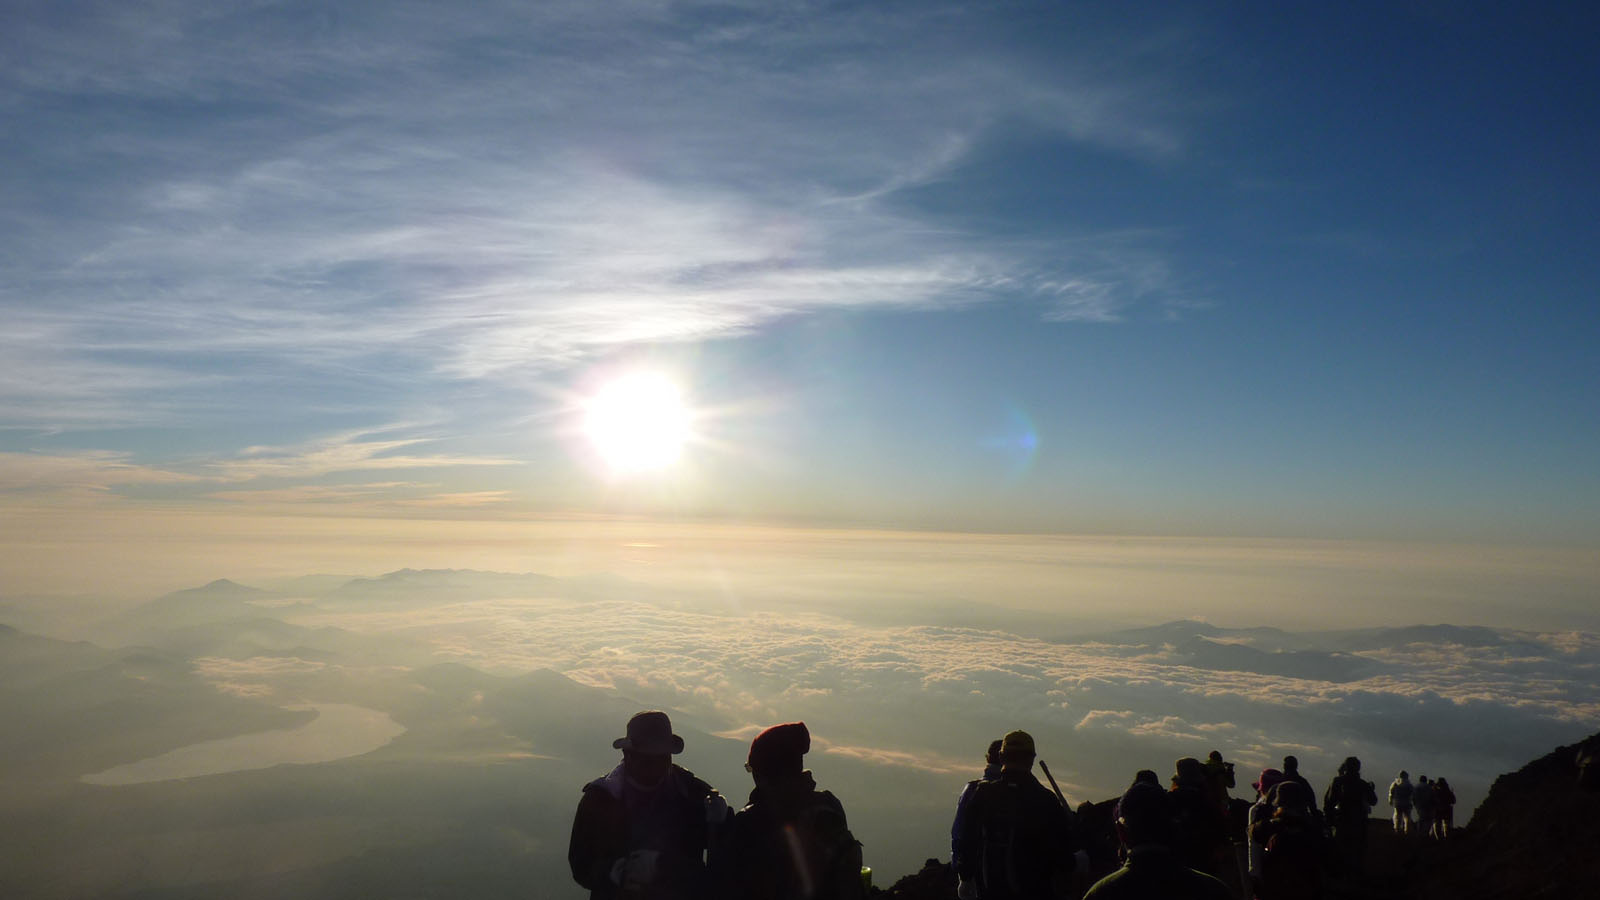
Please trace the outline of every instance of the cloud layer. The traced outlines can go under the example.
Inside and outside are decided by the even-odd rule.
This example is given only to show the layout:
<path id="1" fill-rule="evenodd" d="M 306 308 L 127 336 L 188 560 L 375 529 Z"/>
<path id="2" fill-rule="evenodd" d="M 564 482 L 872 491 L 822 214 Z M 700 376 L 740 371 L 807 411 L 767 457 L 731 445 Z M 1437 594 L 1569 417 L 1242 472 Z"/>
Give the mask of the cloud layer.
<path id="1" fill-rule="evenodd" d="M 1245 769 L 1264 767 L 1293 752 L 1316 774 L 1352 753 L 1365 757 L 1380 778 L 1389 767 L 1446 774 L 1474 804 L 1495 775 L 1533 754 L 1600 725 L 1600 638 L 1587 634 L 1518 634 L 1483 630 L 1493 638 L 1463 645 L 1444 629 L 1430 638 L 1403 630 L 1364 632 L 1361 637 L 1275 634 L 1253 649 L 1251 634 L 1197 625 L 1194 632 L 1221 632 L 1221 639 L 1195 637 L 1212 647 L 1197 666 L 1197 647 L 1128 632 L 1079 641 L 1046 641 L 978 628 L 902 624 L 873 626 L 822 615 L 764 612 L 730 616 L 639 599 L 577 599 L 561 596 L 472 601 L 465 585 L 451 604 L 421 609 L 334 612 L 311 618 L 315 623 L 425 635 L 440 656 L 505 673 L 550 667 L 582 682 L 706 717 L 736 736 L 773 721 L 805 718 L 821 738 L 823 752 L 947 774 L 987 743 L 986 735 L 1022 726 L 1037 733 L 1046 758 L 1082 793 L 1097 798 L 1115 793 L 1137 767 L 1166 768 L 1174 757 L 1221 749 Z M 1272 672 L 1284 655 L 1274 644 L 1284 640 L 1366 648 L 1299 652 L 1293 677 Z"/>

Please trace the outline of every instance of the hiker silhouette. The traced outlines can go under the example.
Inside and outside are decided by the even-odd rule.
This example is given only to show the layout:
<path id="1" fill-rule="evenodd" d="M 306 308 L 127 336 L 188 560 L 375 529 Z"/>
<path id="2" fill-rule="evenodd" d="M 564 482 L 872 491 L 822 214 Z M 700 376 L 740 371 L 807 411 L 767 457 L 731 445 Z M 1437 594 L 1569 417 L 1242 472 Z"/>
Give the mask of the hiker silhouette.
<path id="1" fill-rule="evenodd" d="M 1328 824 L 1332 827 L 1341 865 L 1347 874 L 1358 875 L 1363 871 L 1366 851 L 1369 813 L 1377 802 L 1375 785 L 1361 778 L 1361 762 L 1357 757 L 1349 756 L 1341 765 L 1337 776 L 1330 784 L 1324 796 L 1323 807 Z"/>
<path id="2" fill-rule="evenodd" d="M 1395 832 L 1400 835 L 1408 835 L 1412 827 L 1412 808 L 1414 787 L 1410 781 L 1408 771 L 1402 770 L 1388 788 L 1388 802 L 1394 811 L 1392 819 Z"/>
<path id="3" fill-rule="evenodd" d="M 1069 878 L 1074 867 L 1076 847 L 1069 814 L 1055 794 L 1036 779 L 1031 771 L 1036 755 L 1034 741 L 1026 731 L 1012 731 L 1004 737 L 1000 753 L 1001 769 L 998 779 L 977 784 L 969 806 L 968 826 L 964 828 L 958 871 L 958 896 L 963 900 L 1033 900 L 1050 897 Z"/>
<path id="4" fill-rule="evenodd" d="M 719 895 L 726 900 L 856 900 L 864 896 L 861 846 L 849 829 L 842 803 L 829 791 L 818 791 L 812 773 L 803 768 L 803 757 L 810 749 L 810 732 L 802 721 L 769 726 L 752 741 L 745 766 L 755 784 L 746 806 L 734 815 L 726 841 L 714 851 L 712 868 Z"/>
<path id="5" fill-rule="evenodd" d="M 953 870 L 959 871 L 961 866 L 961 845 L 967 829 L 971 802 L 980 783 L 998 780 L 1001 770 L 1001 751 L 1003 744 L 1003 739 L 996 739 L 990 743 L 985 756 L 985 765 L 981 777 L 967 783 L 958 798 L 957 808 L 951 831 L 951 842 L 952 846 L 951 865 Z"/>
<path id="6" fill-rule="evenodd" d="M 1084 900 L 1144 900 L 1148 898 L 1192 898 L 1196 900 L 1222 900 L 1234 896 L 1220 880 L 1185 865 L 1174 847 L 1178 834 L 1174 819 L 1174 794 L 1148 782 L 1136 781 L 1118 802 L 1118 834 L 1127 849 L 1127 859 L 1123 867 L 1096 882 L 1084 896 Z"/>
<path id="7" fill-rule="evenodd" d="M 1176 824 L 1173 847 L 1185 865 L 1214 876 L 1221 875 L 1228 841 L 1224 806 L 1219 805 L 1204 765 L 1196 758 L 1186 757 L 1176 761 L 1169 791 L 1172 814 Z"/>
<path id="8" fill-rule="evenodd" d="M 1433 803 L 1434 807 L 1430 835 L 1439 840 L 1448 840 L 1453 829 L 1453 812 L 1457 799 L 1446 778 L 1440 777 L 1433 784 Z"/>
<path id="9" fill-rule="evenodd" d="M 1298 782 L 1280 781 L 1268 791 L 1268 801 L 1272 807 L 1271 814 L 1250 826 L 1249 839 L 1253 850 L 1258 849 L 1260 862 L 1257 870 L 1252 873 L 1252 885 L 1258 897 L 1274 900 L 1314 900 L 1323 896 L 1324 888 L 1322 862 L 1325 856 L 1324 839 L 1320 825 L 1312 813 L 1315 799 Z"/>
<path id="10" fill-rule="evenodd" d="M 585 785 L 573 822 L 567 859 L 574 879 L 589 891 L 591 900 L 625 897 L 643 900 L 696 900 L 707 895 L 710 885 L 704 856 L 728 818 L 726 801 L 709 785 L 672 761 L 672 756 L 684 751 L 684 741 L 674 733 L 667 713 L 653 710 L 638 713 L 628 721 L 625 735 L 613 741 L 613 748 L 623 750 L 623 761 L 609 773 Z"/>

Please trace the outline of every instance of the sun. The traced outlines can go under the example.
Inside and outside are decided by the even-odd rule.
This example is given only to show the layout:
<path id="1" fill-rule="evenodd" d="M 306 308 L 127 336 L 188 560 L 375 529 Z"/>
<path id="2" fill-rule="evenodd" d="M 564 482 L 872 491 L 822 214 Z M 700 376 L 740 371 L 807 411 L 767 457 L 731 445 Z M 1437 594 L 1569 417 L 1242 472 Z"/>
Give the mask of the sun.
<path id="1" fill-rule="evenodd" d="M 657 373 L 635 373 L 616 378 L 603 385 L 584 402 L 584 433 L 608 468 L 616 474 L 630 474 L 662 470 L 677 462 L 691 436 L 691 414 L 677 385 Z"/>

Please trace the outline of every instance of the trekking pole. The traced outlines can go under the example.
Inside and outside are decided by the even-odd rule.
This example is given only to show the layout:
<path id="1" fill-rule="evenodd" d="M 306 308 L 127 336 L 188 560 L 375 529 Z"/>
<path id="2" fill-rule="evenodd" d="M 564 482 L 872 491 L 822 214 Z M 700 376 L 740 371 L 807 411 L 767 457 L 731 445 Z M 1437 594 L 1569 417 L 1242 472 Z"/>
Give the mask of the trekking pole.
<path id="1" fill-rule="evenodd" d="M 1041 770 L 1049 782 L 1062 807 L 1070 812 L 1072 809 L 1052 775 L 1047 764 L 1041 759 L 1039 763 Z"/>
<path id="2" fill-rule="evenodd" d="M 1081 843 L 1081 823 L 1050 772 L 1047 764 L 1041 759 L 1039 764 L 1058 800 L 1065 814 L 1075 844 L 1081 844 L 1074 849 L 1073 858 L 1072 878 L 1074 879 L 1074 890 L 1081 892 L 1088 884 L 1085 880 L 1088 870 L 1088 857 Z"/>

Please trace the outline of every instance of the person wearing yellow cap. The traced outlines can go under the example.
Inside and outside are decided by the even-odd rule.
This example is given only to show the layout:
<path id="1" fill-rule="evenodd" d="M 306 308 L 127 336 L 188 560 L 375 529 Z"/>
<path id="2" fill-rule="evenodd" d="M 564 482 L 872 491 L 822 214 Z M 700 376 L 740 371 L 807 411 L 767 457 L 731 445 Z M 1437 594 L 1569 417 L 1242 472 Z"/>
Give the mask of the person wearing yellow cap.
<path id="1" fill-rule="evenodd" d="M 1075 865 L 1075 847 L 1070 818 L 1060 799 L 1034 777 L 1031 770 L 1036 756 L 1033 737 L 1020 729 L 1004 735 L 1000 750 L 1001 771 L 997 779 L 977 785 L 971 801 L 968 827 L 964 830 L 958 872 L 958 896 L 963 900 L 1045 900 L 1055 895 L 1055 886 L 1069 876 Z"/>

